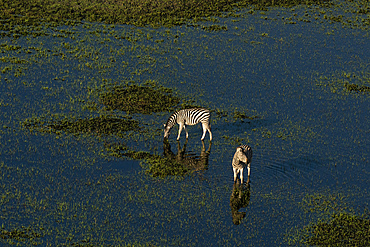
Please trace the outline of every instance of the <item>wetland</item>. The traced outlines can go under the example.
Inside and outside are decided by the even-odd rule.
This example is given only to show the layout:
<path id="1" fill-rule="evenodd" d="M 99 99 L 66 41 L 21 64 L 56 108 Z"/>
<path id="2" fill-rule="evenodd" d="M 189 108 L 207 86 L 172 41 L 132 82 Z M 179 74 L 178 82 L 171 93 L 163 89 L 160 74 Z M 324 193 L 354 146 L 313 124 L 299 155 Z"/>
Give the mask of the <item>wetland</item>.
<path id="1" fill-rule="evenodd" d="M 364 0 L 342 1 L 128 1 L 54 1 L 50 0 L 16 1 L 0 1 L 0 246 L 329 246 L 365 246 L 370 244 L 369 182 L 370 30 L 370 3 Z M 168 140 L 163 140 L 163 125 L 174 110 L 202 106 L 211 110 L 212 142 L 201 140 L 201 125 L 188 126 L 189 139 L 185 141 L 185 133 L 176 141 L 176 125 Z M 250 185 L 234 184 L 231 163 L 236 147 L 248 143 L 253 149 Z"/>

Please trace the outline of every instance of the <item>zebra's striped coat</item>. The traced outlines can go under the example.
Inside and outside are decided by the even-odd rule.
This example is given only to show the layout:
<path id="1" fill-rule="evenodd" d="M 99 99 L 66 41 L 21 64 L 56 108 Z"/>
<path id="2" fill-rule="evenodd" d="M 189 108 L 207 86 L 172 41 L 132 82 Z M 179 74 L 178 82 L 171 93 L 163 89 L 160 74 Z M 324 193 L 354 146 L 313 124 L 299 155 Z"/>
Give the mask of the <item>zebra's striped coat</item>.
<path id="1" fill-rule="evenodd" d="M 232 165 L 234 174 L 234 182 L 236 181 L 238 173 L 240 173 L 240 178 L 242 184 L 243 182 L 243 171 L 246 166 L 248 170 L 248 181 L 249 183 L 250 171 L 250 166 L 252 159 L 252 149 L 250 146 L 246 145 L 242 145 L 242 146 L 237 147 L 232 161 Z"/>
<path id="2" fill-rule="evenodd" d="M 203 130 L 203 134 L 200 140 L 204 140 L 207 130 L 210 136 L 210 140 L 212 140 L 212 135 L 210 125 L 209 123 L 210 119 L 210 112 L 208 109 L 200 108 L 193 108 L 191 109 L 185 109 L 174 112 L 168 119 L 167 122 L 164 126 L 165 127 L 164 132 L 164 138 L 168 138 L 171 128 L 177 123 L 179 126 L 179 128 L 177 140 L 179 140 L 182 129 L 184 129 L 186 133 L 186 138 L 188 138 L 188 133 L 185 127 L 187 125 L 194 125 L 198 123 L 202 123 Z"/>

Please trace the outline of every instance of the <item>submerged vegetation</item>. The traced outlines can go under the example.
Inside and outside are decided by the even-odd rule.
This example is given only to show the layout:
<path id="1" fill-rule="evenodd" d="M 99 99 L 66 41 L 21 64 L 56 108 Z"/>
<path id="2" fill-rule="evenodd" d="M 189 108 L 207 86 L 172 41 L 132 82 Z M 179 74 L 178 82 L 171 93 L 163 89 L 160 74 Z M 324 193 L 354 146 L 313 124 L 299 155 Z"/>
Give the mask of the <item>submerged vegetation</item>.
<path id="1" fill-rule="evenodd" d="M 369 93 L 370 91 L 370 87 L 368 86 L 360 86 L 356 84 L 352 83 L 345 83 L 344 85 L 348 92 L 349 91 L 361 92 L 365 92 Z"/>
<path id="2" fill-rule="evenodd" d="M 188 175 L 194 172 L 200 172 L 208 169 L 208 159 L 211 149 L 211 143 L 206 151 L 204 143 L 203 141 L 200 156 L 193 156 L 186 154 L 186 149 L 187 141 L 181 149 L 179 141 L 177 144 L 177 154 L 172 153 L 171 146 L 166 138 L 163 142 L 163 155 L 152 154 L 145 151 L 134 151 L 121 144 L 111 144 L 106 147 L 110 155 L 117 157 L 129 157 L 129 158 L 142 161 L 141 166 L 147 174 L 149 174 L 153 177 L 158 177 L 162 178 L 170 176 L 180 176 Z"/>
<path id="3" fill-rule="evenodd" d="M 107 110 L 118 110 L 127 112 L 128 114 L 133 113 L 149 114 L 159 112 L 169 111 L 174 109 L 180 102 L 180 98 L 176 96 L 173 96 L 171 89 L 156 85 L 150 81 L 142 85 L 137 85 L 132 82 L 128 82 L 124 85 L 120 85 L 109 87 L 100 94 L 100 102 L 105 105 Z"/>
<path id="4" fill-rule="evenodd" d="M 143 25 L 165 25 L 169 26 L 183 24 L 186 20 L 220 15 L 224 12 L 247 6 L 254 5 L 260 9 L 272 6 L 291 6 L 299 4 L 318 4 L 327 2 L 330 0 L 265 0 L 261 1 L 257 0 L 226 0 L 222 1 L 216 0 L 201 1 L 193 0 L 174 0 L 170 1 L 166 0 L 153 1 L 149 0 L 109 0 L 101 1 L 97 0 L 89 1 L 72 1 L 64 0 L 60 1 L 54 0 L 2 0 L 0 3 L 0 19 L 17 20 L 18 23 L 26 24 L 31 23 L 36 23 L 41 19 L 51 22 L 58 22 L 62 20 L 84 20 L 92 22 L 98 22 Z"/>
<path id="5" fill-rule="evenodd" d="M 75 134 L 86 134 L 91 133 L 101 135 L 113 135 L 122 136 L 122 132 L 140 129 L 138 121 L 128 118 L 120 118 L 111 116 L 103 115 L 104 116 L 95 117 L 87 119 L 79 119 L 75 120 L 67 119 L 57 120 L 51 121 L 46 123 L 36 119 L 31 119 L 27 120 L 22 124 L 26 127 L 32 129 L 36 129 L 42 132 L 51 132 L 58 133 L 61 131 L 68 133 Z"/>
<path id="6" fill-rule="evenodd" d="M 40 229 L 37 231 L 34 230 L 29 227 L 20 227 L 20 229 L 14 229 L 10 231 L 6 229 L 4 229 L 4 224 L 0 229 L 0 238 L 7 241 L 11 243 L 17 242 L 21 243 L 27 241 L 28 241 L 35 245 L 39 245 L 40 243 L 40 238 L 44 237 L 44 235 L 42 229 Z"/>
<path id="7" fill-rule="evenodd" d="M 334 93 L 346 94 L 351 93 L 364 93 L 366 94 L 370 92 L 370 75 L 367 71 L 362 75 L 357 75 L 353 73 L 347 73 L 343 72 L 339 74 L 332 75 L 331 77 L 321 76 L 317 81 L 316 85 L 327 87 Z"/>
<path id="8" fill-rule="evenodd" d="M 305 233 L 303 236 L 301 243 L 312 246 L 370 246 L 370 218 L 368 214 L 364 214 L 360 216 L 353 215 L 348 213 L 337 213 L 332 216 L 332 219 L 328 222 L 320 220 L 317 224 L 313 224 L 305 229 Z"/>

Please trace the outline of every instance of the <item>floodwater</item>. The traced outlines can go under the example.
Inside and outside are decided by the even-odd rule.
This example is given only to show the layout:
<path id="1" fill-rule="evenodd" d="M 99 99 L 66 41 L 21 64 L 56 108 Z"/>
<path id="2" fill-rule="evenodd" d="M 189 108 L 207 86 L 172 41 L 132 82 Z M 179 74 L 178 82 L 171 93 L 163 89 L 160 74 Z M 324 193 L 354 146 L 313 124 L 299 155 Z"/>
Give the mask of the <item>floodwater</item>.
<path id="1" fill-rule="evenodd" d="M 0 185 L 1 191 L 0 244 L 53 246 L 60 245 L 95 246 L 123 246 L 127 245 L 172 246 L 275 246 L 299 245 L 300 230 L 320 219 L 329 219 L 333 212 L 363 213 L 368 207 L 369 155 L 369 91 L 348 91 L 344 85 L 350 83 L 365 88 L 370 86 L 370 68 L 369 15 L 344 12 L 345 6 L 340 5 L 337 9 L 299 6 L 292 9 L 274 9 L 264 12 L 242 12 L 237 16 L 201 22 L 194 25 L 158 29 L 88 23 L 72 26 L 41 28 L 42 36 L 2 37 L 0 41 L 0 93 Z M 98 90 L 108 84 L 121 84 L 128 79 L 143 84 L 147 79 L 172 89 L 180 96 L 212 110 L 211 120 L 213 139 L 211 147 L 207 135 L 203 147 L 200 126 L 189 126 L 189 139 L 184 150 L 185 132 L 181 137 L 178 150 L 176 126 L 169 138 L 170 147 L 164 144 L 162 127 L 171 113 L 165 112 L 148 115 L 132 114 L 143 126 L 142 132 L 130 131 L 121 136 L 95 133 L 72 133 L 50 130 L 46 123 L 60 119 L 83 119 L 100 115 L 123 116 L 127 114 L 118 110 L 107 112 L 99 102 Z M 130 149 L 162 155 L 170 149 L 174 155 L 183 151 L 183 162 L 195 162 L 196 172 L 185 176 L 152 177 L 145 172 L 145 161 L 132 160 L 121 155 L 113 155 L 109 147 L 116 144 L 125 145 Z M 249 186 L 234 185 L 231 162 L 236 146 L 247 143 L 254 149 Z M 228 30 L 210 31 L 205 27 L 218 25 Z M 36 121 L 40 126 L 30 127 L 29 121 Z"/>

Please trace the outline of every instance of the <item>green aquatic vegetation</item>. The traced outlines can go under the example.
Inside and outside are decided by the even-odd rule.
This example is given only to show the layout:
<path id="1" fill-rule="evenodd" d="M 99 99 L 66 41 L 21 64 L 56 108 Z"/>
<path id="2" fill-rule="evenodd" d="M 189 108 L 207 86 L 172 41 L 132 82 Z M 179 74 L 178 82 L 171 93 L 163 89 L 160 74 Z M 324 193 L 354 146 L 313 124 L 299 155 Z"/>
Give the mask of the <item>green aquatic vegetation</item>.
<path id="1" fill-rule="evenodd" d="M 366 93 L 370 92 L 370 87 L 368 86 L 360 86 L 356 84 L 352 83 L 344 83 L 344 87 L 348 90 L 346 91 L 353 92 L 351 91 L 360 92 L 368 92 Z"/>
<path id="2" fill-rule="evenodd" d="M 131 81 L 132 82 L 127 82 L 123 85 L 105 86 L 99 97 L 100 101 L 106 108 L 106 110 L 119 110 L 124 111 L 130 114 L 133 113 L 149 114 L 157 112 L 172 111 L 180 102 L 180 98 L 173 95 L 171 89 L 156 85 L 153 81 L 148 81 L 142 85 L 138 85 Z"/>
<path id="3" fill-rule="evenodd" d="M 177 161 L 174 159 L 166 157 L 163 157 L 159 155 L 151 154 L 149 152 L 128 150 L 125 146 L 123 149 L 121 145 L 114 148 L 116 156 L 123 156 L 131 158 L 137 160 L 141 160 L 143 161 L 140 165 L 145 171 L 148 175 L 149 174 L 154 177 L 158 177 L 163 178 L 169 176 L 183 176 L 192 171 L 182 163 Z M 116 152 L 124 150 L 126 152 Z"/>
<path id="4" fill-rule="evenodd" d="M 315 194 L 305 196 L 300 204 L 305 212 L 321 212 L 319 213 L 338 211 L 342 209 L 343 211 L 343 199 L 346 197 L 342 194 L 338 193 L 335 194 L 331 193 L 313 193 Z"/>
<path id="5" fill-rule="evenodd" d="M 370 92 L 370 78 L 368 73 L 364 73 L 363 75 L 357 75 L 353 73 L 348 73 L 344 72 L 339 75 L 333 75 L 330 77 L 322 76 L 317 80 L 316 85 L 330 88 L 331 92 L 334 93 L 348 94 L 353 92 L 366 93 L 366 94 Z"/>
<path id="6" fill-rule="evenodd" d="M 123 132 L 135 130 L 136 131 L 140 129 L 139 122 L 135 120 L 128 117 L 122 118 L 111 116 L 103 115 L 103 116 L 88 118 L 90 119 L 81 119 L 73 120 L 68 118 L 60 120 L 45 122 L 41 121 L 37 119 L 29 119 L 23 122 L 23 126 L 33 129 L 37 129 L 42 132 L 47 132 L 58 133 L 61 131 L 68 133 L 77 134 L 83 134 L 94 133 L 100 135 L 116 135 L 121 136 Z"/>
<path id="7" fill-rule="evenodd" d="M 158 156 L 151 156 L 150 158 L 146 158 L 144 163 L 140 165 L 145 169 L 147 174 L 148 173 L 152 175 L 150 176 L 157 177 L 161 177 L 161 178 L 169 176 L 183 176 L 192 171 L 180 162 L 178 162 L 170 158 Z"/>
<path id="8" fill-rule="evenodd" d="M 369 214 L 364 214 L 359 216 L 353 215 L 349 213 L 337 213 L 332 215 L 332 219 L 328 222 L 323 220 L 319 220 L 316 224 L 313 224 L 304 229 L 304 233 L 302 238 L 301 243 L 304 244 L 319 246 L 370 246 L 370 221 Z"/>
<path id="9" fill-rule="evenodd" d="M 4 24 L 2 30 L 7 29 L 12 29 L 14 24 L 33 25 L 38 25 L 39 20 L 55 23 L 68 21 L 79 21 L 83 20 L 95 22 L 118 23 L 124 24 L 145 25 L 165 25 L 170 26 L 183 24 L 190 19 L 200 19 L 211 16 L 222 16 L 224 12 L 231 12 L 238 8 L 254 5 L 257 9 L 264 9 L 271 6 L 292 6 L 300 4 L 323 4 L 329 1 L 324 0 L 266 0 L 262 1 L 252 0 L 227 0 L 223 1 L 215 0 L 206 1 L 186 0 L 176 0 L 172 1 L 162 0 L 158 1 L 142 0 L 135 0 L 125 1 L 121 0 L 93 1 L 84 1 L 72 2 L 65 0 L 60 1 L 52 0 L 4 0 L 0 2 L 0 19 L 6 19 L 11 20 Z"/>
<path id="10" fill-rule="evenodd" d="M 159 177 L 163 178 L 169 176 L 183 176 L 198 171 L 203 171 L 208 169 L 208 160 L 211 148 L 211 143 L 206 151 L 206 149 L 203 141 L 202 143 L 202 148 L 199 157 L 195 156 L 190 156 L 185 153 L 187 141 L 181 149 L 179 142 L 177 145 L 177 153 L 175 154 L 171 151 L 171 147 L 168 140 L 164 140 L 164 152 L 162 156 L 144 151 L 135 151 L 131 150 L 125 145 L 117 143 L 110 144 L 106 146 L 106 149 L 110 155 L 117 157 L 128 157 L 137 160 L 141 160 L 141 166 L 145 171 L 147 173 L 154 177 Z"/>
<path id="11" fill-rule="evenodd" d="M 202 29 L 208 31 L 212 32 L 213 31 L 226 31 L 228 30 L 227 26 L 219 25 L 212 25 L 208 26 L 202 26 Z"/>
<path id="12" fill-rule="evenodd" d="M 242 120 L 247 119 L 251 120 L 260 118 L 259 116 L 255 115 L 250 116 L 243 112 L 235 111 L 233 117 L 235 120 L 239 120 L 244 121 Z"/>
<path id="13" fill-rule="evenodd" d="M 251 115 L 236 109 L 235 108 L 234 112 L 230 112 L 222 110 L 216 109 L 218 110 L 215 110 L 217 120 L 218 119 L 222 119 L 227 122 L 239 121 L 243 122 L 243 120 L 247 119 L 252 120 L 256 119 L 260 119 L 261 117 L 257 115 Z"/>
<path id="14" fill-rule="evenodd" d="M 45 235 L 42 232 L 42 228 L 37 231 L 36 231 L 30 227 L 26 227 L 22 226 L 18 229 L 6 230 L 3 224 L 0 230 L 0 238 L 9 241 L 9 243 L 14 243 L 18 242 L 31 241 L 31 242 L 36 245 L 40 243 L 37 242 L 37 239 L 41 238 Z"/>

